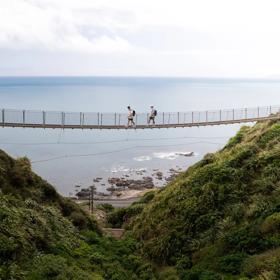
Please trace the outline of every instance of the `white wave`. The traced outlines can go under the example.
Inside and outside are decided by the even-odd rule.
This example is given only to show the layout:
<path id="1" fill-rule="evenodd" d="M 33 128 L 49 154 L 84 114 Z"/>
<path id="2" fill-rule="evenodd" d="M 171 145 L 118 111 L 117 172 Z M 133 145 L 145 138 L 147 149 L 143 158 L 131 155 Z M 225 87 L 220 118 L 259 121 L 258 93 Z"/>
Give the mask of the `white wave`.
<path id="1" fill-rule="evenodd" d="M 129 168 L 122 166 L 119 166 L 111 168 L 110 172 L 111 170 L 111 173 L 125 172 L 129 172 L 131 170 Z"/>
<path id="2" fill-rule="evenodd" d="M 115 166 L 117 167 L 113 167 L 109 170 L 107 170 L 107 172 L 116 173 L 121 173 L 121 172 L 125 173 L 129 173 L 146 172 L 147 171 L 147 167 L 131 168 L 130 168 L 123 166 Z"/>
<path id="3" fill-rule="evenodd" d="M 193 156 L 198 155 L 193 152 L 186 151 L 186 152 L 177 151 L 175 152 L 165 152 L 153 153 L 153 155 L 155 158 L 171 160 L 174 160 L 179 157 L 184 156 L 188 157 L 189 156 Z"/>
<path id="4" fill-rule="evenodd" d="M 131 171 L 139 172 L 143 172 L 147 171 L 147 168 L 146 167 L 143 167 L 139 168 L 131 169 Z"/>
<path id="5" fill-rule="evenodd" d="M 136 161 L 142 162 L 143 161 L 149 161 L 153 158 L 149 156 L 140 156 L 138 157 L 137 157 L 132 158 Z"/>
<path id="6" fill-rule="evenodd" d="M 174 160 L 179 157 L 178 153 L 176 152 L 160 152 L 158 153 L 153 153 L 153 156 L 156 158 L 163 159 Z"/>

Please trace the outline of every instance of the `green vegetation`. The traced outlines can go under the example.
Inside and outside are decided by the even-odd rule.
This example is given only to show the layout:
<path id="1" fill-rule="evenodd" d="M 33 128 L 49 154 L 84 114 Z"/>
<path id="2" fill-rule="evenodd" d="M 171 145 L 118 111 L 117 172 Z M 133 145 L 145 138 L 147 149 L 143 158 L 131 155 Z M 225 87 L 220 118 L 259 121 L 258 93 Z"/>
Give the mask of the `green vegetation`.
<path id="1" fill-rule="evenodd" d="M 122 227 L 126 229 L 125 238 L 118 240 L 103 235 L 96 221 L 73 202 L 61 197 L 53 187 L 32 172 L 27 158 L 14 160 L 0 150 L 0 279 L 25 279 L 29 280 L 46 279 L 105 279 L 126 280 L 130 279 L 189 280 L 280 279 L 280 121 L 270 121 L 265 123 L 259 123 L 252 127 L 243 127 L 228 143 L 222 150 L 214 154 L 208 154 L 199 162 L 180 175 L 164 189 L 148 193 L 139 201 L 126 208 L 115 209 L 106 204 L 98 206 L 107 216 L 108 225 L 112 227 Z"/>
<path id="2" fill-rule="evenodd" d="M 170 266 L 176 269 L 176 275 L 181 279 L 280 279 L 280 148 L 280 122 L 270 121 L 266 123 L 259 123 L 252 127 L 243 127 L 228 143 L 222 150 L 214 154 L 208 154 L 199 162 L 190 168 L 157 194 L 127 226 L 131 229 L 134 237 L 139 241 L 142 254 L 160 266 Z"/>
<path id="3" fill-rule="evenodd" d="M 136 254 L 137 244 L 134 239 L 128 236 L 122 240 L 116 240 L 110 237 L 103 236 L 95 220 L 90 217 L 75 203 L 60 196 L 53 187 L 32 172 L 28 159 L 24 158 L 14 160 L 0 150 L 0 275 L 0 279 L 25 279 L 30 280 L 53 279 L 66 280 L 115 279 L 126 280 L 137 279 L 153 279 L 154 275 L 152 266 L 140 256 Z M 111 208 L 105 205 L 106 210 Z"/>
<path id="4" fill-rule="evenodd" d="M 107 221 L 109 226 L 115 228 L 120 228 L 131 222 L 138 215 L 142 212 L 146 204 L 152 200 L 154 198 L 156 191 L 149 191 L 142 197 L 141 197 L 139 201 L 132 203 L 132 205 L 128 207 L 124 208 L 117 208 L 110 211 L 109 212 L 107 217 Z"/>

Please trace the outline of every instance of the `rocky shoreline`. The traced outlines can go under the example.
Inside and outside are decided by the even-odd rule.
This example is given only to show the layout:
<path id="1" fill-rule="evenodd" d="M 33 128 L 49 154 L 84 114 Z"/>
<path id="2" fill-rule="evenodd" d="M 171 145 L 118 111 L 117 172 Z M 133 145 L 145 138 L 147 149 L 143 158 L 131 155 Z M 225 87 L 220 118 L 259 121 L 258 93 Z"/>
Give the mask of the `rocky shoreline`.
<path id="1" fill-rule="evenodd" d="M 149 176 L 144 176 L 139 179 L 130 179 L 130 176 L 126 174 L 119 177 L 111 177 L 107 179 L 107 185 L 110 185 L 106 189 L 108 193 L 98 192 L 96 190 L 96 185 L 99 184 L 104 187 L 106 184 L 102 182 L 103 178 L 99 177 L 93 179 L 93 185 L 87 188 L 82 188 L 77 191 L 76 196 L 78 200 L 87 200 L 89 197 L 91 192 L 93 192 L 95 200 L 100 200 L 107 199 L 105 200 L 116 199 L 127 199 L 136 198 L 143 195 L 148 191 L 159 188 L 155 185 L 154 180 L 164 181 L 166 184 L 171 181 L 182 172 L 181 168 L 174 169 L 170 167 L 168 176 L 164 176 L 163 172 L 162 172 L 157 169 L 153 169 L 153 173 Z M 141 174 L 136 175 L 144 175 L 142 171 Z"/>

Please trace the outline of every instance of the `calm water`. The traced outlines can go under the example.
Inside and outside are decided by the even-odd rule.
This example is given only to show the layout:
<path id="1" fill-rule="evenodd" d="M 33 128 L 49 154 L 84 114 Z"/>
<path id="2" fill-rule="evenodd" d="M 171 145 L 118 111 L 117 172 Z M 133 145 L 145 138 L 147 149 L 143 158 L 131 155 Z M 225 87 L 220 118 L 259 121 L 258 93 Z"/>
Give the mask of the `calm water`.
<path id="1" fill-rule="evenodd" d="M 101 177 L 105 179 L 96 186 L 101 190 L 105 190 L 108 185 L 102 186 L 106 181 L 108 177 L 119 176 L 126 174 L 132 177 L 137 177 L 136 171 L 145 170 L 147 175 L 153 173 L 155 168 L 164 171 L 167 177 L 169 168 L 186 168 L 201 158 L 205 153 L 215 151 L 223 146 L 226 141 L 240 128 L 239 124 L 226 126 L 134 131 L 72 131 L 0 128 L 0 148 L 15 156 L 27 156 L 31 159 L 34 170 L 55 185 L 60 192 L 67 195 L 73 191 L 75 183 L 87 187 L 95 177 Z M 131 105 L 138 112 L 146 112 L 150 105 L 155 105 L 158 111 L 184 111 L 250 107 L 280 104 L 280 82 L 276 81 L 197 79 L 135 78 L 63 78 L 0 78 L 0 95 L 2 108 L 78 111 L 125 112 L 127 105 Z M 177 152 L 187 152 L 192 150 L 196 156 L 190 157 L 179 156 Z M 161 185 L 161 181 L 155 181 L 156 185 Z"/>

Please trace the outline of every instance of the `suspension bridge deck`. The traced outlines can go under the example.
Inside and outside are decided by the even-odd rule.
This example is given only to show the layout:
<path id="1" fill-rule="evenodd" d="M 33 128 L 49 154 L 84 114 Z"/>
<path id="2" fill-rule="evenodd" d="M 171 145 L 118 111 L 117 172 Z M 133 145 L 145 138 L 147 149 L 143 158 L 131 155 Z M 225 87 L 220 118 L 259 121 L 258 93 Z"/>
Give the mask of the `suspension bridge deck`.
<path id="1" fill-rule="evenodd" d="M 127 126 L 127 115 L 123 113 L 94 113 L 72 112 L 39 111 L 23 110 L 2 109 L 0 116 L 0 126 L 7 127 L 57 129 L 142 129 L 191 127 L 204 126 L 224 125 L 240 123 L 253 122 L 280 119 L 279 113 L 280 106 L 269 106 L 265 107 L 249 108 L 224 110 L 200 111 L 184 112 L 175 112 L 171 113 L 159 112 L 155 119 L 157 124 L 148 126 L 149 114 L 143 113 L 137 114 L 134 118 L 136 126 Z"/>

